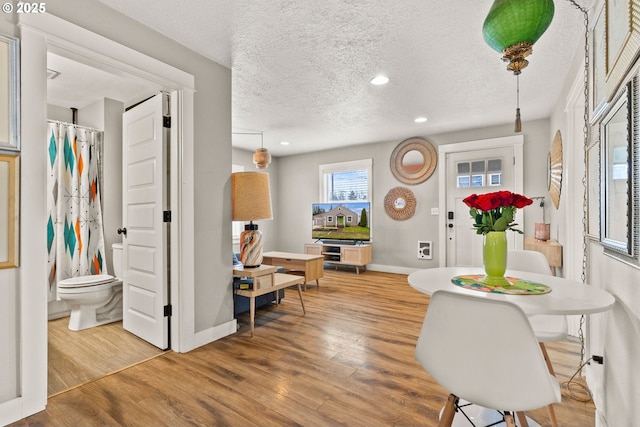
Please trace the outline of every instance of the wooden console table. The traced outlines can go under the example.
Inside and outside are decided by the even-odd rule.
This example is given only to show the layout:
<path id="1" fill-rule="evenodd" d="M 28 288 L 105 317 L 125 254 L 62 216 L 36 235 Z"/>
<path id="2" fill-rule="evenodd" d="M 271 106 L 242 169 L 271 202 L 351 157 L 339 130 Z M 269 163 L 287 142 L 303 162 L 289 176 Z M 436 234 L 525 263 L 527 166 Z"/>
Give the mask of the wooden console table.
<path id="1" fill-rule="evenodd" d="M 550 266 L 554 276 L 556 275 L 556 267 L 562 267 L 562 245 L 554 240 L 541 241 L 531 237 L 525 237 L 524 248 L 526 250 L 532 250 L 540 252 L 544 254 Z"/>
<path id="2" fill-rule="evenodd" d="M 304 291 L 308 282 L 315 280 L 318 287 L 319 285 L 319 278 L 323 278 L 323 263 L 324 257 L 321 255 L 303 254 L 271 251 L 263 254 L 263 262 L 267 264 L 282 267 L 287 271 L 300 272 L 304 274 Z"/>
<path id="3" fill-rule="evenodd" d="M 258 267 L 245 269 L 241 267 L 233 268 L 233 274 L 241 277 L 253 279 L 253 285 L 251 289 L 234 289 L 234 293 L 237 295 L 250 298 L 250 324 L 251 336 L 253 336 L 255 323 L 255 298 L 259 296 L 295 285 L 297 286 L 303 313 L 306 314 L 302 293 L 301 285 L 304 279 L 300 276 L 280 273 L 277 273 L 277 267 L 269 265 L 263 264 Z M 276 296 L 276 304 L 279 302 Z"/>
<path id="4" fill-rule="evenodd" d="M 344 265 L 355 266 L 358 275 L 362 266 L 366 272 L 366 265 L 372 261 L 372 248 L 370 244 L 355 245 L 343 244 L 334 244 L 314 243 L 312 244 L 305 244 L 305 253 L 308 254 L 320 255 L 324 257 L 324 262 L 336 265 L 336 270 L 338 265 Z"/>

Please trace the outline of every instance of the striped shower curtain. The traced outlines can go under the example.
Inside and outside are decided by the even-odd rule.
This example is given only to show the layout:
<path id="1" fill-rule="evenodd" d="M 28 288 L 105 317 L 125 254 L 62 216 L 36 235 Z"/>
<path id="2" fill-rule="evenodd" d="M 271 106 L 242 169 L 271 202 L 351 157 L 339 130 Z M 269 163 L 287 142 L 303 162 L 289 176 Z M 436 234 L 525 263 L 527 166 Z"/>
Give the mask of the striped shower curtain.
<path id="1" fill-rule="evenodd" d="M 49 291 L 48 301 L 57 300 L 56 285 L 58 281 L 72 277 L 107 273 L 100 192 L 100 183 L 101 157 L 103 133 L 69 124 L 49 122 L 48 127 L 48 136 L 46 141 L 47 159 L 47 212 L 48 287 Z"/>

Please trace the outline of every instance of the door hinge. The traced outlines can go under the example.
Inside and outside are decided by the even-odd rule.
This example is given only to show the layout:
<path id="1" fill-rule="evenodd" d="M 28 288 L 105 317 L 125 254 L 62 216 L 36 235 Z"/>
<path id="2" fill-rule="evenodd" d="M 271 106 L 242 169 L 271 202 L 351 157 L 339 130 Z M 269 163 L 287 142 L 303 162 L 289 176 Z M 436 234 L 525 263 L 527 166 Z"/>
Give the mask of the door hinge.
<path id="1" fill-rule="evenodd" d="M 163 211 L 163 222 L 167 223 L 171 222 L 171 212 L 170 210 L 168 211 Z"/>
<path id="2" fill-rule="evenodd" d="M 172 316 L 172 306 L 170 305 L 165 305 L 164 308 L 164 317 L 168 317 Z"/>
<path id="3" fill-rule="evenodd" d="M 169 116 L 163 116 L 163 127 L 166 128 L 171 128 L 171 117 Z"/>

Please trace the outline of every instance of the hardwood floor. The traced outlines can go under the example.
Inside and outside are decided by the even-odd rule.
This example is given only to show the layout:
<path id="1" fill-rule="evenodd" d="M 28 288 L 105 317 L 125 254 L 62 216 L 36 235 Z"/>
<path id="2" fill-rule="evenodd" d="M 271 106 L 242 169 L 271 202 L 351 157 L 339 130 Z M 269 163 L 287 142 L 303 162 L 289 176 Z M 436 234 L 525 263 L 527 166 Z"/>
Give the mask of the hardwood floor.
<path id="1" fill-rule="evenodd" d="M 351 271 L 326 270 L 319 287 L 308 287 L 304 295 L 307 312 L 303 317 L 295 289 L 287 289 L 285 298 L 280 305 L 259 310 L 256 315 L 255 337 L 250 337 L 247 313 L 239 317 L 240 328 L 238 333 L 184 354 L 170 352 L 49 398 L 46 410 L 18 422 L 14 426 L 42 425 L 47 426 L 181 426 L 185 425 L 218 426 L 428 426 L 437 425 L 438 414 L 447 397 L 447 392 L 434 382 L 414 359 L 415 344 L 428 303 L 428 297 L 412 289 L 407 283 L 406 276 L 371 271 L 358 275 Z M 594 404 L 571 399 L 563 388 L 563 401 L 555 407 L 559 424 L 564 427 L 594 426 Z M 549 343 L 547 348 L 561 383 L 570 378 L 579 366 L 579 344 L 571 342 Z M 544 427 L 549 425 L 546 408 L 526 413 Z"/>
<path id="2" fill-rule="evenodd" d="M 79 331 L 72 331 L 68 329 L 69 317 L 48 321 L 48 395 L 50 396 L 68 389 L 99 378 L 163 353 L 161 350 L 123 329 L 121 321 Z"/>

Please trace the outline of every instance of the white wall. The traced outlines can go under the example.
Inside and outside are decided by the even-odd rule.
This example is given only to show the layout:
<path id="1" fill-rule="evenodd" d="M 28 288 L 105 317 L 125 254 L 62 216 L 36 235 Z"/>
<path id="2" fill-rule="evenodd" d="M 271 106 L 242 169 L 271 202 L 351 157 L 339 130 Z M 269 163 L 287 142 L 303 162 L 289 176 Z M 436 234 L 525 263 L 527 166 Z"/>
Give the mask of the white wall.
<path id="1" fill-rule="evenodd" d="M 304 243 L 311 243 L 311 204 L 319 201 L 318 186 L 318 168 L 320 164 L 373 158 L 372 237 L 372 269 L 386 271 L 402 272 L 438 266 L 438 217 L 430 214 L 431 207 L 438 207 L 438 170 L 426 182 L 416 185 L 406 185 L 396 180 L 390 170 L 390 155 L 400 140 L 387 142 L 375 143 L 279 158 L 279 188 L 278 199 L 280 215 L 277 219 L 280 231 L 279 250 L 297 252 L 303 252 Z M 524 187 L 526 196 L 546 196 L 546 172 L 549 125 L 547 120 L 523 122 L 525 168 L 524 173 Z M 388 191 L 397 186 L 407 187 L 416 195 L 417 205 L 414 217 L 404 221 L 393 220 L 384 212 L 384 198 Z M 513 135 L 513 124 L 488 128 L 469 130 L 445 134 L 426 136 L 435 146 L 445 144 Z M 540 222 L 542 214 L 538 206 L 531 206 L 523 209 L 526 225 L 525 234 L 533 236 L 534 222 Z M 434 244 L 434 260 L 421 260 L 416 257 L 417 240 L 431 240 Z"/>
<path id="2" fill-rule="evenodd" d="M 614 309 L 606 313 L 588 316 L 586 356 L 604 355 L 604 365 L 588 365 L 584 370 L 596 407 L 596 427 L 635 426 L 640 415 L 640 369 L 637 362 L 640 358 L 640 269 L 627 264 L 607 255 L 597 239 L 589 239 L 587 246 L 587 278 L 590 285 L 607 290 L 615 296 L 616 302 Z M 576 47 L 571 69 L 566 78 L 563 90 L 558 96 L 557 103 L 550 120 L 551 126 L 549 136 L 549 142 L 557 129 L 565 135 L 563 151 L 563 187 L 559 209 L 551 211 L 552 230 L 558 230 L 558 239 L 565 247 L 564 258 L 576 264 L 582 262 L 582 236 L 571 232 L 573 225 L 580 220 L 582 215 L 577 216 L 575 207 L 582 211 L 584 189 L 582 181 L 584 174 L 583 160 L 576 161 L 574 153 L 582 148 L 584 144 L 580 123 L 575 123 L 576 129 L 572 129 L 577 113 L 580 117 L 583 113 L 567 107 L 576 81 L 581 81 L 583 74 L 582 64 L 584 52 L 584 45 L 582 40 Z M 581 265 L 573 268 L 569 275 L 581 275 Z M 599 128 L 591 127 L 591 134 L 597 138 Z M 573 251 L 567 252 L 567 247 L 574 247 Z"/>

